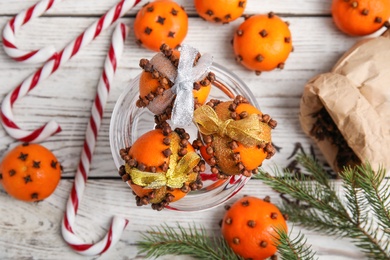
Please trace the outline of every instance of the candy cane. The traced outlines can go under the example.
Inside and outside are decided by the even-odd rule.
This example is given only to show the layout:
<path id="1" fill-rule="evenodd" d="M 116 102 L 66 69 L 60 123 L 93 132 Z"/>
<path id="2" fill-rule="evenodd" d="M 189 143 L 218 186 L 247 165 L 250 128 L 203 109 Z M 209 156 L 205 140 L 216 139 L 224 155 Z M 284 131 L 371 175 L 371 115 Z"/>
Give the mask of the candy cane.
<path id="1" fill-rule="evenodd" d="M 15 35 L 18 29 L 22 26 L 27 23 L 32 19 L 40 16 L 55 5 L 57 3 L 63 0 L 44 0 L 27 9 L 18 14 L 7 23 L 3 31 L 3 47 L 7 55 L 16 60 L 17 61 L 28 63 L 39 63 L 47 61 L 56 52 L 53 46 L 46 47 L 42 49 L 38 50 L 29 51 L 21 50 L 16 47 L 16 42 Z"/>
<path id="2" fill-rule="evenodd" d="M 121 17 L 134 6 L 140 2 L 140 0 L 122 0 L 88 28 L 61 51 L 59 53 L 55 53 L 43 66 L 25 80 L 5 97 L 2 103 L 1 110 L 1 121 L 4 128 L 9 135 L 14 138 L 24 142 L 39 142 L 54 134 L 58 133 L 61 129 L 59 125 L 54 121 L 49 122 L 37 129 L 32 131 L 22 130 L 15 122 L 12 108 L 14 103 L 26 95 L 42 81 L 47 78 L 75 55 L 78 53 L 81 48 L 85 46 L 93 40 L 105 29 Z"/>
<path id="3" fill-rule="evenodd" d="M 65 214 L 62 223 L 62 235 L 66 242 L 77 252 L 84 255 L 98 255 L 103 253 L 119 240 L 122 233 L 129 221 L 122 218 L 114 217 L 108 232 L 104 238 L 95 244 L 87 244 L 74 234 L 74 225 L 79 203 L 85 189 L 87 177 L 90 167 L 93 151 L 94 150 L 104 110 L 111 84 L 116 68 L 118 60 L 123 50 L 123 46 L 127 30 L 124 24 L 119 24 L 113 33 L 111 46 L 105 62 L 104 69 L 97 88 L 97 92 L 93 106 L 89 123 L 86 132 L 86 136 L 78 168 L 75 177 L 75 181 L 68 200 Z"/>

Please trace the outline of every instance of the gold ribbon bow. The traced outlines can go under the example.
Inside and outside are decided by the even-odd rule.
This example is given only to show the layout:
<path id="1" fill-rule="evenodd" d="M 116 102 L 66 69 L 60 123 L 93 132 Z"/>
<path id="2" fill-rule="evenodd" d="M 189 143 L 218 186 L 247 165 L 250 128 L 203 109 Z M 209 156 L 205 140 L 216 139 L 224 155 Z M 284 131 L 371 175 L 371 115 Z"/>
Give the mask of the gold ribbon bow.
<path id="1" fill-rule="evenodd" d="M 271 128 L 265 123 L 259 121 L 257 114 L 252 114 L 243 119 L 237 120 L 229 119 L 224 121 L 219 118 L 214 109 L 207 105 L 203 105 L 194 111 L 194 121 L 198 126 L 200 133 L 207 135 L 216 134 L 220 136 L 227 136 L 241 143 L 245 146 L 252 146 L 271 142 Z"/>
<path id="2" fill-rule="evenodd" d="M 172 150 L 172 154 L 169 159 L 169 165 L 168 169 L 166 173 L 162 172 L 156 172 L 156 173 L 141 171 L 136 168 L 132 168 L 126 165 L 126 171 L 130 174 L 132 182 L 146 189 L 157 189 L 166 186 L 173 188 L 181 188 L 185 182 L 190 182 L 196 180 L 196 174 L 192 174 L 193 172 L 193 168 L 199 163 L 200 159 L 199 155 L 194 152 L 189 152 L 185 155 L 179 160 L 178 159 L 179 141 L 181 140 L 177 134 L 171 134 L 171 142 L 170 149 Z"/>

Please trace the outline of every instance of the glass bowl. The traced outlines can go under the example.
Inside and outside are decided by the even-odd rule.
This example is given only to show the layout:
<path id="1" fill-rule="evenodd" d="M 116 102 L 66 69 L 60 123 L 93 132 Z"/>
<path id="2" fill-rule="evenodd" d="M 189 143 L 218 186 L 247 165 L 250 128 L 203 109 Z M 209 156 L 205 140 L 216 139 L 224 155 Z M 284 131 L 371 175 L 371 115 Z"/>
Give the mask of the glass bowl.
<path id="1" fill-rule="evenodd" d="M 139 84 L 140 74 L 130 82 L 118 99 L 114 108 L 111 118 L 109 136 L 112 155 L 117 168 L 124 164 L 119 153 L 120 149 L 131 146 L 140 136 L 154 128 L 154 114 L 146 108 L 137 108 L 136 103 L 139 97 L 139 91 L 138 86 Z M 170 203 L 166 208 L 173 210 L 184 211 L 196 211 L 208 209 L 215 207 L 228 200 L 241 190 L 250 178 L 242 175 L 233 176 L 226 179 L 218 179 L 213 173 L 212 175 L 208 166 L 205 173 L 201 173 L 203 184 L 203 188 L 199 190 L 190 192 L 183 198 L 175 202 Z M 231 100 L 237 95 L 243 95 L 254 106 L 259 108 L 256 100 L 252 93 L 243 81 L 237 76 L 220 65 L 213 63 L 210 69 L 216 76 L 216 80 L 211 89 L 208 99 L 216 99 L 224 101 Z M 197 136 L 197 129 L 195 125 L 185 128 L 192 138 L 190 142 Z"/>

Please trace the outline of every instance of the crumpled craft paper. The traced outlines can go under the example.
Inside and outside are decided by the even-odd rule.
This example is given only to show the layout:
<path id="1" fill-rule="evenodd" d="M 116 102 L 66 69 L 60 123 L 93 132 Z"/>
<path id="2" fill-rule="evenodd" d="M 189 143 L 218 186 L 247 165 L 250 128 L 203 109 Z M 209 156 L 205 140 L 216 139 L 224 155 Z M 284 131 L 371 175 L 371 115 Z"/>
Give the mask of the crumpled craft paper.
<path id="1" fill-rule="evenodd" d="M 351 148 L 362 162 L 369 161 L 375 170 L 380 166 L 390 169 L 390 30 L 388 30 L 378 38 L 366 39 L 359 42 L 343 55 L 333 68 L 331 72 L 319 75 L 311 79 L 305 87 L 300 106 L 300 121 L 304 132 L 308 135 L 317 119 L 312 115 L 325 107 L 346 141 Z M 338 148 L 327 140 L 319 141 L 313 137 L 328 162 L 335 171 L 339 171 L 336 160 Z"/>

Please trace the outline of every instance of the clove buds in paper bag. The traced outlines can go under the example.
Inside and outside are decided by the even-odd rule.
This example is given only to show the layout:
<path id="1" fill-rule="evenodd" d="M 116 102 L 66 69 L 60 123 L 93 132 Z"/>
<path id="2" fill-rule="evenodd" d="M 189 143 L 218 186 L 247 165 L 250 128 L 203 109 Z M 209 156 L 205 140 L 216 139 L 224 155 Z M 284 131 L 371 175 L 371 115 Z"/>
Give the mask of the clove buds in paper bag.
<path id="1" fill-rule="evenodd" d="M 376 171 L 380 166 L 390 169 L 390 28 L 384 34 L 379 37 L 360 41 L 344 54 L 334 67 L 331 72 L 319 75 L 311 79 L 305 87 L 300 106 L 300 121 L 304 132 L 314 139 L 330 165 L 337 172 L 341 170 L 343 166 L 354 165 L 369 162 Z"/>

